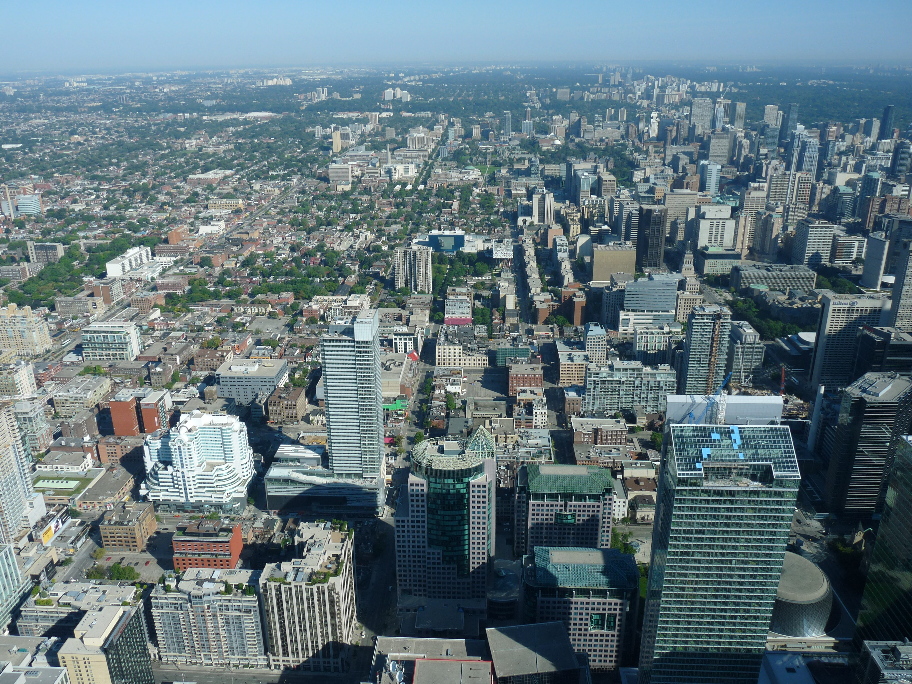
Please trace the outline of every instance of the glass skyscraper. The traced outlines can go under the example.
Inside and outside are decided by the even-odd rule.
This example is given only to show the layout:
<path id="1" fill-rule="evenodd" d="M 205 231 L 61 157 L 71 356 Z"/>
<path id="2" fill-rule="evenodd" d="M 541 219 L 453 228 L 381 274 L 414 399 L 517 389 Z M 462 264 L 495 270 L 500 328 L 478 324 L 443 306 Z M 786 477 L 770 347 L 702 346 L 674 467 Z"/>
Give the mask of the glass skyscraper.
<path id="1" fill-rule="evenodd" d="M 712 395 L 725 380 L 731 322 L 731 312 L 727 307 L 712 305 L 695 306 L 688 317 L 688 324 L 684 347 L 684 358 L 678 384 L 679 394 Z"/>
<path id="2" fill-rule="evenodd" d="M 872 554 L 857 625 L 857 637 L 861 640 L 901 640 L 912 635 L 912 442 L 912 438 L 906 436 L 899 441 L 888 482 L 884 508 Z"/>
<path id="3" fill-rule="evenodd" d="M 380 369 L 379 319 L 377 310 L 364 310 L 350 320 L 330 325 L 328 333 L 321 338 L 321 349 L 330 470 L 339 477 L 376 478 L 380 473 L 384 431 Z"/>
<path id="4" fill-rule="evenodd" d="M 755 684 L 758 679 L 784 559 L 800 478 L 795 451 L 787 426 L 672 425 L 670 430 L 659 489 L 640 660 L 640 682 L 644 684 Z"/>

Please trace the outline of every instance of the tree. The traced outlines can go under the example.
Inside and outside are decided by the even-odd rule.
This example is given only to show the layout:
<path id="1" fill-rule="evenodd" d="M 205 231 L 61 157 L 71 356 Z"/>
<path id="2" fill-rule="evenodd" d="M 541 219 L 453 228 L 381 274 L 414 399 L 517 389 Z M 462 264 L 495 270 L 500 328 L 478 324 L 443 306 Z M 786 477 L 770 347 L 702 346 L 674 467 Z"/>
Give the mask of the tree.
<path id="1" fill-rule="evenodd" d="M 415 445 L 419 444 L 425 440 L 425 436 L 423 432 L 420 431 L 415 434 L 413 438 L 413 442 Z"/>
<path id="2" fill-rule="evenodd" d="M 199 265 L 204 268 L 212 268 L 214 264 L 213 263 L 212 257 L 208 256 L 204 256 L 200 258 Z"/>
<path id="3" fill-rule="evenodd" d="M 457 403 L 456 399 L 453 394 L 447 392 L 446 397 L 446 409 L 451 412 L 457 409 Z"/>
<path id="4" fill-rule="evenodd" d="M 620 550 L 621 552 L 626 554 L 635 555 L 637 549 L 629 542 L 632 536 L 629 531 L 622 532 L 615 528 L 611 531 L 611 548 Z"/>
<path id="5" fill-rule="evenodd" d="M 109 579 L 117 581 L 134 581 L 139 579 L 139 573 L 132 567 L 128 566 L 124 566 L 119 563 L 114 563 L 108 570 L 108 575 Z"/>

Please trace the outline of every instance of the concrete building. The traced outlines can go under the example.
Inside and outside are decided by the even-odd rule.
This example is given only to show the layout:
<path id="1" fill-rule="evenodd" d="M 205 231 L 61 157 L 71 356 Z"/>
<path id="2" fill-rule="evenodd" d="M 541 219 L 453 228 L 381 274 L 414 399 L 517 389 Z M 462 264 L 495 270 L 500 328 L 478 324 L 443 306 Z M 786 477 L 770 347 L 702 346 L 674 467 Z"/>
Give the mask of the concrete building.
<path id="1" fill-rule="evenodd" d="M 247 405 L 259 398 L 264 401 L 278 388 L 287 383 L 289 371 L 287 362 L 281 359 L 259 360 L 239 360 L 235 359 L 222 364 L 215 373 L 219 397 L 233 399 L 239 404 Z"/>
<path id="2" fill-rule="evenodd" d="M 613 549 L 538 546 L 524 560 L 523 582 L 526 599 L 526 620 L 533 622 L 559 621 L 564 623 L 575 651 L 586 654 L 590 669 L 594 671 L 614 670 L 625 660 L 629 660 L 634 649 L 639 583 L 639 574 L 633 557 Z"/>
<path id="3" fill-rule="evenodd" d="M 584 384 L 586 375 L 586 370 L 589 363 L 589 358 L 586 353 L 578 350 L 567 347 L 560 342 L 557 343 L 558 359 L 558 385 L 561 387 L 570 387 Z"/>
<path id="4" fill-rule="evenodd" d="M 835 225 L 827 222 L 810 219 L 801 219 L 796 226 L 794 241 L 792 245 L 792 264 L 815 266 L 828 262 L 831 254 L 833 236 L 836 229 Z"/>
<path id="5" fill-rule="evenodd" d="M 681 371 L 678 380 L 678 394 L 714 394 L 725 378 L 731 322 L 731 312 L 727 307 L 712 305 L 696 306 L 689 316 Z"/>
<path id="6" fill-rule="evenodd" d="M 639 668 L 640 681 L 649 684 L 696 684 L 717 679 L 732 684 L 756 684 L 764 654 L 800 481 L 797 459 L 787 426 L 672 425 L 668 434 L 667 458 L 660 481 Z"/>
<path id="7" fill-rule="evenodd" d="M 899 253 L 896 263 L 895 271 L 896 275 L 891 313 L 890 326 L 906 332 L 912 332 L 912 236 L 907 230 L 901 233 L 901 238 L 897 240 Z"/>
<path id="8" fill-rule="evenodd" d="M 270 423 L 297 423 L 305 416 L 307 408 L 307 401 L 304 387 L 277 387 L 269 397 L 267 401 L 267 415 Z"/>
<path id="9" fill-rule="evenodd" d="M 44 514 L 42 497 L 35 494 L 30 477 L 30 467 L 15 417 L 12 403 L 0 403 L 0 544 L 10 544 L 18 538 L 17 534 L 22 527 L 29 527 Z"/>
<path id="10" fill-rule="evenodd" d="M 544 387 L 543 373 L 543 365 L 539 363 L 532 363 L 517 361 L 513 361 L 508 364 L 508 396 L 516 398 L 521 388 L 540 388 Z"/>
<path id="11" fill-rule="evenodd" d="M 13 611 L 19 604 L 22 598 L 28 591 L 31 585 L 30 579 L 24 579 L 18 564 L 14 548 L 11 543 L 7 543 L 7 539 L 0 531 L 0 631 L 6 632 L 9 625 Z"/>
<path id="12" fill-rule="evenodd" d="M 528 464 L 521 467 L 517 475 L 515 499 L 514 554 L 530 554 L 535 546 L 567 546 L 597 548 L 610 548 L 614 487 L 611 472 L 596 466 L 544 464 Z"/>
<path id="13" fill-rule="evenodd" d="M 565 626 L 561 621 L 502 627 L 488 627 L 486 633 L 497 684 L 586 684 L 592 680 L 589 668 L 582 658 L 575 654 Z"/>
<path id="14" fill-rule="evenodd" d="M 36 382 L 32 364 L 20 360 L 13 363 L 0 365 L 0 397 L 7 398 L 22 398 L 34 395 L 37 391 Z"/>
<path id="15" fill-rule="evenodd" d="M 737 265 L 732 268 L 730 284 L 736 291 L 743 292 L 755 286 L 763 286 L 771 290 L 786 292 L 789 288 L 807 292 L 816 286 L 816 272 L 804 265 L 764 264 L 756 265 Z"/>
<path id="16" fill-rule="evenodd" d="M 105 584 L 101 585 L 85 581 L 70 583 L 55 583 L 45 589 L 46 597 L 32 596 L 23 604 L 16 625 L 18 633 L 22 636 L 35 637 L 51 637 L 68 638 L 73 637 L 75 628 L 89 611 L 135 603 L 140 598 L 134 585 Z M 42 598 L 42 603 L 37 603 L 37 598 Z"/>
<path id="17" fill-rule="evenodd" d="M 76 626 L 74 637 L 65 641 L 58 652 L 59 663 L 68 670 L 72 684 L 155 684 L 148 645 L 149 637 L 142 606 L 111 606 L 88 612 Z"/>
<path id="18" fill-rule="evenodd" d="M 149 606 L 157 638 L 159 656 L 162 662 L 182 666 L 204 666 L 224 668 L 264 668 L 268 665 L 259 594 L 260 570 L 217 570 L 202 568 L 192 568 L 184 571 L 179 580 L 173 583 L 166 579 L 167 586 L 156 585 L 149 596 Z"/>
<path id="19" fill-rule="evenodd" d="M 270 666 L 276 668 L 341 674 L 345 666 L 343 654 L 353 639 L 356 619 L 356 603 L 352 557 L 352 536 L 345 530 L 326 523 L 307 526 L 299 532 L 296 544 L 302 557 L 288 562 L 268 564 L 261 573 L 260 582 Z"/>
<path id="20" fill-rule="evenodd" d="M 884 324 L 884 317 L 889 315 L 890 297 L 885 294 L 847 295 L 824 290 L 821 297 L 822 306 L 811 365 L 810 386 L 826 385 L 835 389 L 849 384 L 852 380 L 858 332 L 863 326 L 880 326 Z"/>
<path id="21" fill-rule="evenodd" d="M 888 684 L 893 683 L 900 684 L 909 681 L 909 672 L 912 667 L 912 646 L 906 636 L 902 640 L 864 641 L 862 645 L 858 670 L 858 684 Z"/>
<path id="22" fill-rule="evenodd" d="M 432 268 L 432 262 L 433 248 L 423 245 L 416 245 L 411 247 L 400 247 L 395 250 L 393 263 L 394 281 L 396 290 L 405 288 L 414 293 L 433 293 Z"/>
<path id="23" fill-rule="evenodd" d="M 592 245 L 592 275 L 591 280 L 597 282 L 606 282 L 610 280 L 611 276 L 616 273 L 634 273 L 636 269 L 636 246 L 632 243 L 614 243 L 605 245 L 598 244 Z"/>
<path id="24" fill-rule="evenodd" d="M 648 325 L 636 327 L 634 331 L 633 348 L 635 360 L 646 366 L 653 366 L 668 365 L 671 361 L 672 351 L 678 342 L 683 341 L 684 337 L 683 329 L 680 323 L 672 323 L 661 325 Z"/>
<path id="25" fill-rule="evenodd" d="M 494 553 L 495 519 L 495 471 L 493 439 L 484 428 L 478 428 L 468 442 L 426 440 L 413 449 L 411 470 L 406 491 L 400 500 L 395 518 L 396 556 L 400 612 L 406 604 L 438 600 L 484 599 L 491 559 Z"/>
<path id="26" fill-rule="evenodd" d="M 195 411 L 182 416 L 177 425 L 169 430 L 154 433 L 146 439 L 144 451 L 145 482 L 141 490 L 149 500 L 157 504 L 180 508 L 213 507 L 228 508 L 246 505 L 247 487 L 253 476 L 253 454 L 248 439 L 246 425 L 234 416 L 205 414 Z"/>
<path id="27" fill-rule="evenodd" d="M 102 545 L 106 550 L 123 550 L 138 553 L 146 550 L 148 539 L 156 532 L 157 526 L 153 503 L 131 502 L 120 504 L 111 510 L 105 512 L 99 524 L 99 530 L 101 535 Z"/>
<path id="28" fill-rule="evenodd" d="M 29 261 L 31 263 L 39 263 L 46 264 L 59 262 L 65 253 L 64 245 L 59 243 L 36 243 L 32 241 L 27 241 L 26 244 Z"/>
<path id="29" fill-rule="evenodd" d="M 891 373 L 867 373 L 842 391 L 838 416 L 834 425 L 825 427 L 823 437 L 823 450 L 828 467 L 826 472 L 825 497 L 827 508 L 831 513 L 866 519 L 879 513 L 882 507 L 886 481 L 900 437 L 909 433 L 912 422 L 912 379 Z"/>
<path id="30" fill-rule="evenodd" d="M 111 260 L 106 263 L 106 273 L 107 277 L 119 277 L 137 269 L 146 264 L 152 262 L 152 253 L 149 247 L 143 246 L 138 246 L 129 249 L 123 254 Z"/>
<path id="31" fill-rule="evenodd" d="M 731 381 L 740 385 L 750 384 L 755 376 L 759 379 L 763 364 L 765 348 L 758 333 L 746 321 L 732 321 L 729 336 L 728 355 L 726 371 L 732 373 Z"/>
<path id="32" fill-rule="evenodd" d="M 585 393 L 583 401 L 584 410 L 588 413 L 599 412 L 613 413 L 638 407 L 647 413 L 657 413 L 665 410 L 665 395 L 674 392 L 677 381 L 675 372 L 669 365 L 660 365 L 653 368 L 645 366 L 639 361 L 623 361 L 615 359 L 605 365 L 599 366 L 592 364 L 588 366 L 585 377 Z"/>
<path id="33" fill-rule="evenodd" d="M 30 459 L 34 460 L 37 455 L 46 451 L 53 441 L 54 429 L 48 421 L 45 412 L 46 403 L 39 400 L 33 401 L 17 401 L 13 406 L 13 413 L 27 454 Z"/>
<path id="34" fill-rule="evenodd" d="M 53 400 L 55 413 L 62 418 L 70 418 L 87 409 L 94 409 L 108 394 L 111 388 L 111 382 L 108 377 L 87 375 L 75 377 L 54 393 Z"/>
<path id="35" fill-rule="evenodd" d="M 128 361 L 134 360 L 141 350 L 141 343 L 137 326 L 133 323 L 104 322 L 106 323 L 93 323 L 82 329 L 81 338 L 83 360 L 87 362 Z"/>
<path id="36" fill-rule="evenodd" d="M 51 350 L 52 344 L 48 325 L 44 316 L 34 313 L 30 306 L 20 307 L 10 302 L 6 307 L 0 307 L 0 350 L 10 350 L 21 356 L 27 357 L 38 356 Z"/>
<path id="37" fill-rule="evenodd" d="M 373 479 L 379 475 L 383 450 L 383 418 L 379 339 L 379 319 L 377 310 L 365 310 L 349 320 L 330 325 L 327 333 L 321 339 L 321 358 L 323 371 L 330 471 L 340 476 Z"/>
<path id="38" fill-rule="evenodd" d="M 587 323 L 585 329 L 585 350 L 590 363 L 603 364 L 606 362 L 608 345 L 607 334 L 604 328 L 598 323 Z"/>

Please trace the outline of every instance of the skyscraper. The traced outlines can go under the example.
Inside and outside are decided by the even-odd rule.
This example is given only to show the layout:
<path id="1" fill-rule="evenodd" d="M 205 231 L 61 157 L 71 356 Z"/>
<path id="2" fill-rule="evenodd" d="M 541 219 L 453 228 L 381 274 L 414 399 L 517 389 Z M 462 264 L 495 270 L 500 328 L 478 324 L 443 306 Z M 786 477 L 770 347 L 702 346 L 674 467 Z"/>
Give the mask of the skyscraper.
<path id="1" fill-rule="evenodd" d="M 827 222 L 804 218 L 797 222 L 794 240 L 792 247 L 792 263 L 807 265 L 811 267 L 817 266 L 829 260 L 833 236 L 836 226 Z"/>
<path id="2" fill-rule="evenodd" d="M 693 98 L 691 106 L 690 122 L 694 129 L 695 134 L 699 135 L 707 131 L 711 130 L 714 111 L 714 106 L 711 98 Z"/>
<path id="3" fill-rule="evenodd" d="M 494 552 L 495 518 L 495 471 L 493 438 L 484 428 L 478 428 L 467 443 L 427 440 L 414 447 L 407 489 L 396 511 L 395 529 L 397 573 L 401 604 L 403 600 L 480 600 L 483 608 L 490 559 Z"/>
<path id="4" fill-rule="evenodd" d="M 246 506 L 247 487 L 253 476 L 253 453 L 249 443 L 246 425 L 235 416 L 205 414 L 197 411 L 182 415 L 177 425 L 169 430 L 156 432 L 147 437 L 144 447 L 144 459 L 146 479 L 142 489 L 150 501 L 168 506 L 183 508 L 210 506 L 227 509 Z"/>
<path id="5" fill-rule="evenodd" d="M 797 129 L 798 123 L 798 103 L 790 103 L 787 108 L 783 117 L 780 130 L 780 144 L 785 143 Z"/>
<path id="6" fill-rule="evenodd" d="M 0 631 L 5 633 L 10 621 L 12 612 L 19 602 L 21 598 L 32 583 L 29 581 L 24 581 L 18 566 L 13 546 L 3 542 L 5 541 L 0 534 Z"/>
<path id="7" fill-rule="evenodd" d="M 374 479 L 379 475 L 383 450 L 383 414 L 380 372 L 379 319 L 377 310 L 364 310 L 348 321 L 333 323 L 321 340 L 321 357 L 323 373 L 330 468 L 336 476 Z"/>
<path id="8" fill-rule="evenodd" d="M 894 105 L 887 105 L 884 109 L 881 119 L 878 140 L 889 140 L 893 138 L 894 124 Z"/>
<path id="9" fill-rule="evenodd" d="M 508 140 L 512 135 L 512 112 L 506 109 L 503 113 L 504 120 L 503 129 L 503 137 Z"/>
<path id="10" fill-rule="evenodd" d="M 890 309 L 889 295 L 875 294 L 858 295 L 838 294 L 826 289 L 821 296 L 822 307 L 811 366 L 811 386 L 829 385 L 834 389 L 848 385 L 852 379 L 858 330 L 864 325 L 877 326 L 882 325 L 882 317 Z"/>
<path id="11" fill-rule="evenodd" d="M 746 103 L 742 102 L 735 102 L 732 117 L 732 124 L 735 129 L 743 129 L 745 124 L 746 108 Z"/>
<path id="12" fill-rule="evenodd" d="M 433 249 L 429 246 L 417 245 L 410 247 L 400 247 L 395 250 L 393 263 L 395 284 L 396 289 L 408 288 L 415 293 L 432 293 L 432 259 Z"/>
<path id="13" fill-rule="evenodd" d="M 731 312 L 727 307 L 712 305 L 695 306 L 688 317 L 688 323 L 685 341 L 683 362 L 678 380 L 678 394 L 686 394 L 712 395 L 725 379 L 731 323 Z"/>
<path id="14" fill-rule="evenodd" d="M 839 411 L 835 425 L 829 426 L 824 433 L 823 449 L 828 465 L 825 484 L 825 496 L 829 512 L 868 519 L 878 512 L 881 506 L 885 479 L 893 459 L 897 444 L 901 436 L 908 433 L 912 422 L 912 379 L 892 373 L 867 373 L 842 391 Z"/>
<path id="15" fill-rule="evenodd" d="M 765 105 L 764 112 L 763 122 L 770 126 L 779 127 L 779 110 L 777 105 Z"/>
<path id="16" fill-rule="evenodd" d="M 12 543 L 16 534 L 26 521 L 30 511 L 30 506 L 36 497 L 28 473 L 27 458 L 11 402 L 0 403 L 0 543 Z"/>
<path id="17" fill-rule="evenodd" d="M 912 332 L 912 238 L 901 233 L 896 242 L 899 250 L 895 271 L 896 277 L 894 287 L 890 321 L 891 326 L 905 332 Z"/>
<path id="18" fill-rule="evenodd" d="M 857 625 L 857 640 L 891 640 L 912 633 L 912 443 L 907 435 L 898 443 L 892 468 L 888 479 L 884 507 L 870 559 L 870 567 L 862 598 Z"/>
<path id="19" fill-rule="evenodd" d="M 148 644 L 149 638 L 142 606 L 110 606 L 97 610 L 89 611 L 75 628 L 75 637 L 66 640 L 58 652 L 59 663 L 66 668 L 73 684 L 155 684 Z"/>
<path id="20" fill-rule="evenodd" d="M 754 375 L 758 374 L 762 368 L 765 348 L 759 335 L 750 324 L 744 321 L 734 321 L 731 325 L 729 340 L 727 370 L 732 372 L 732 382 L 743 385 L 750 381 Z"/>
<path id="21" fill-rule="evenodd" d="M 787 426 L 672 425 L 670 429 L 659 488 L 643 630 L 639 677 L 642 684 L 704 684 L 709 681 L 730 684 L 755 684 L 758 679 L 779 582 L 800 479 L 797 459 Z"/>
<path id="22" fill-rule="evenodd" d="M 698 170 L 700 178 L 700 184 L 701 190 L 711 195 L 717 195 L 719 192 L 719 185 L 721 174 L 721 165 L 706 160 L 702 160 L 698 166 Z"/>
<path id="23" fill-rule="evenodd" d="M 641 269 L 651 269 L 662 268 L 664 253 L 665 232 L 664 228 L 665 220 L 665 208 L 660 205 L 640 205 L 639 210 L 638 233 L 636 238 L 637 258 L 637 266 Z"/>

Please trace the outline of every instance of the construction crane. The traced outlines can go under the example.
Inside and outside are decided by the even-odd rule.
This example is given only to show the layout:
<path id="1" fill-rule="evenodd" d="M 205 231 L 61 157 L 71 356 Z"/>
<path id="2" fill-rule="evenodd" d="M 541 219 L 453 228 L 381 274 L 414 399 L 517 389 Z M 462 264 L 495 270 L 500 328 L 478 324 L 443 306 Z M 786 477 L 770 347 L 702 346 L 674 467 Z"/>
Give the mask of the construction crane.
<path id="1" fill-rule="evenodd" d="M 713 394 L 707 397 L 707 403 L 705 407 L 698 417 L 695 417 L 692 410 L 688 415 L 689 424 L 702 424 L 707 414 L 711 408 L 716 407 L 717 423 L 724 418 L 724 413 L 725 401 L 723 391 L 732 376 L 730 371 Z"/>

